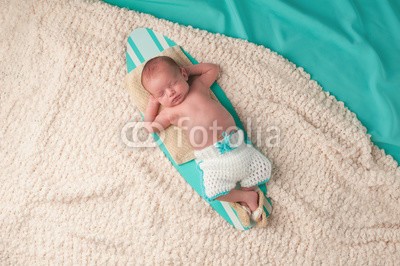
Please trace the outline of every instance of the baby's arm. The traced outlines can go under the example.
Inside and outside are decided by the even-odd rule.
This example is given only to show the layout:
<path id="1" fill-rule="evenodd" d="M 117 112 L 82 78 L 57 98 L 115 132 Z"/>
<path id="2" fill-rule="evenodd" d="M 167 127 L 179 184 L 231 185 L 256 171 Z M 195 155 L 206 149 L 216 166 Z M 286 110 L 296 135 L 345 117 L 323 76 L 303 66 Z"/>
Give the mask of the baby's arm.
<path id="1" fill-rule="evenodd" d="M 144 119 L 145 122 L 152 122 L 156 119 L 155 118 L 157 115 L 160 105 L 160 103 L 151 95 L 150 94 L 149 99 L 145 112 Z"/>
<path id="2" fill-rule="evenodd" d="M 200 63 L 198 64 L 185 67 L 186 70 L 189 76 L 194 75 L 199 75 L 198 79 L 207 87 L 209 88 L 214 82 L 217 78 L 220 72 L 220 68 L 218 65 L 210 63 Z"/>
<path id="3" fill-rule="evenodd" d="M 160 114 L 158 114 L 154 121 L 147 125 L 146 128 L 150 133 L 155 132 L 153 133 L 158 133 L 163 130 L 167 129 L 171 124 L 169 117 L 165 111 L 161 111 Z"/>
<path id="4" fill-rule="evenodd" d="M 145 112 L 144 121 L 149 123 L 146 123 L 145 127 L 150 133 L 154 132 L 158 133 L 162 130 L 168 128 L 171 124 L 169 117 L 169 116 L 165 110 L 162 111 L 157 115 L 160 104 L 151 94 L 149 100 L 149 101 Z"/>

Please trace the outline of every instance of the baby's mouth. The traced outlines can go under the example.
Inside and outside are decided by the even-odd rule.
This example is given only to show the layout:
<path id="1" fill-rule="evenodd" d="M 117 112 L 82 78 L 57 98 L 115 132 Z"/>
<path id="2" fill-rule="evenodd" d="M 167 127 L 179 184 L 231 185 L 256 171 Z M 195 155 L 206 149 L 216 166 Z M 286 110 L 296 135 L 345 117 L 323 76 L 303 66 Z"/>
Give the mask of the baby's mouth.
<path id="1" fill-rule="evenodd" d="M 174 98 L 172 102 L 175 103 L 180 99 L 181 95 L 178 95 L 178 96 Z"/>

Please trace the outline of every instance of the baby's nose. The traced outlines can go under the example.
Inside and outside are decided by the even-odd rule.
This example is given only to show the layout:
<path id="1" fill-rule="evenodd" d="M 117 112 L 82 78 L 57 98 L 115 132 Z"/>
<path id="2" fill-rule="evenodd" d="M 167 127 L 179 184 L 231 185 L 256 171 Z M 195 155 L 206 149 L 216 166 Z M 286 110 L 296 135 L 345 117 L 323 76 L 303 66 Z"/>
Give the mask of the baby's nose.
<path id="1" fill-rule="evenodd" d="M 167 89 L 166 91 L 168 96 L 173 96 L 175 93 L 176 92 L 172 89 Z"/>

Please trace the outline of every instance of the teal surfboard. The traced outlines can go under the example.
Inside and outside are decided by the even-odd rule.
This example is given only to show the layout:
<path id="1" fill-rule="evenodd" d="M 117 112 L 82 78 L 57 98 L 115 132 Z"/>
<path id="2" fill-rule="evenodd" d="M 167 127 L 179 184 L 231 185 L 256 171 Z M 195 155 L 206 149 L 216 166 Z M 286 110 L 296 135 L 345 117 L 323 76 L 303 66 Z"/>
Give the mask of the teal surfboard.
<path id="1" fill-rule="evenodd" d="M 132 31 L 127 40 L 126 57 L 127 69 L 128 73 L 148 60 L 159 55 L 164 50 L 177 45 L 174 41 L 148 28 L 139 28 Z M 154 138 L 165 155 L 180 174 L 193 189 L 224 219 L 235 228 L 241 230 L 247 230 L 255 226 L 254 222 L 249 226 L 244 226 L 241 222 L 236 211 L 228 202 L 218 201 L 219 200 L 211 201 L 207 200 L 202 189 L 202 172 L 197 166 L 194 160 L 181 164 L 176 163 L 156 133 L 152 133 Z M 231 114 L 235 120 L 237 126 L 244 131 L 243 126 L 234 108 L 219 85 L 215 82 L 210 88 L 221 103 Z M 272 207 L 272 200 L 267 196 L 267 187 L 265 183 L 259 186 L 265 197 L 264 210 L 267 216 L 271 215 Z M 199 63 L 181 47 L 183 52 L 194 65 Z M 249 144 L 250 140 L 245 136 Z"/>

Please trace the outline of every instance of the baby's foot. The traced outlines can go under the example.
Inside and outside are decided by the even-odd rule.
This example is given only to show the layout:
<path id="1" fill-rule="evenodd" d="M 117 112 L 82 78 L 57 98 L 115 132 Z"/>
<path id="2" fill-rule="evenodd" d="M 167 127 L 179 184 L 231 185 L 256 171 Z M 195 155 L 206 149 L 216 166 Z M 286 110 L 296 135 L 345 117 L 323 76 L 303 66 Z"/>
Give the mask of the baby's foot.
<path id="1" fill-rule="evenodd" d="M 247 194 L 247 202 L 246 202 L 251 211 L 255 211 L 258 207 L 258 192 L 254 191 L 248 191 Z"/>
<path id="2" fill-rule="evenodd" d="M 249 207 L 247 203 L 243 201 L 241 202 L 237 202 L 241 205 L 247 207 Z"/>

